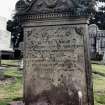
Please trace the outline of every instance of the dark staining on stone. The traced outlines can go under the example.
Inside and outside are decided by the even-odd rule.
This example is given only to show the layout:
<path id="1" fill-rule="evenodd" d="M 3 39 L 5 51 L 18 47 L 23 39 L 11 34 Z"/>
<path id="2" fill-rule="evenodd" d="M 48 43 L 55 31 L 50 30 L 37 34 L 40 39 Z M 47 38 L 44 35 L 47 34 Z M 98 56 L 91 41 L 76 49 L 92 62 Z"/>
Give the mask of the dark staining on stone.
<path id="1" fill-rule="evenodd" d="M 32 34 L 32 31 L 27 31 L 27 35 L 29 38 Z"/>
<path id="2" fill-rule="evenodd" d="M 63 74 L 61 74 L 61 78 L 63 78 Z"/>
<path id="3" fill-rule="evenodd" d="M 74 71 L 73 67 L 75 67 L 74 64 L 76 62 L 74 62 L 70 60 L 65 60 L 63 64 L 62 65 L 63 69 L 64 67 L 64 71 Z"/>
<path id="4" fill-rule="evenodd" d="M 59 81 L 61 81 L 60 77 L 58 80 Z"/>
<path id="5" fill-rule="evenodd" d="M 71 34 L 70 30 L 69 32 L 66 32 L 65 34 L 66 36 L 70 36 Z"/>
<path id="6" fill-rule="evenodd" d="M 75 30 L 78 35 L 82 36 L 83 34 L 83 28 L 82 27 L 78 28 L 76 26 Z"/>
<path id="7" fill-rule="evenodd" d="M 69 88 L 68 90 L 67 88 L 63 86 L 57 87 L 53 86 L 51 90 L 46 90 L 39 94 L 35 96 L 36 95 L 32 94 L 34 93 L 29 91 L 27 96 L 25 100 L 26 100 L 26 104 L 24 105 L 79 105 L 78 93 L 76 89 L 73 87 L 75 89 L 71 89 L 72 91 L 70 95 L 68 92 Z"/>

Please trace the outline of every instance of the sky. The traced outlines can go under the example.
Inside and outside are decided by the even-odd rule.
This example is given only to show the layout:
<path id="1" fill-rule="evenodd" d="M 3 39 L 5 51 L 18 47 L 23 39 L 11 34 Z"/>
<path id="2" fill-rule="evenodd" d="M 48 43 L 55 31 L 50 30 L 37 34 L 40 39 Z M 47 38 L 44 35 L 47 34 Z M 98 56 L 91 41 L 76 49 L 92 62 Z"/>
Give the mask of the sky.
<path id="1" fill-rule="evenodd" d="M 11 50 L 10 45 L 11 33 L 4 30 L 6 30 L 6 24 L 7 24 L 5 20 L 5 19 L 6 18 L 6 20 L 7 20 L 11 19 L 15 9 L 15 5 L 18 0 L 0 0 L 0 50 Z M 6 17 L 5 18 L 3 18 L 1 17 Z"/>
<path id="2" fill-rule="evenodd" d="M 11 18 L 14 12 L 15 8 L 15 3 L 19 0 L 0 0 L 1 1 L 0 4 L 0 16 L 5 17 L 8 19 L 12 19 Z"/>

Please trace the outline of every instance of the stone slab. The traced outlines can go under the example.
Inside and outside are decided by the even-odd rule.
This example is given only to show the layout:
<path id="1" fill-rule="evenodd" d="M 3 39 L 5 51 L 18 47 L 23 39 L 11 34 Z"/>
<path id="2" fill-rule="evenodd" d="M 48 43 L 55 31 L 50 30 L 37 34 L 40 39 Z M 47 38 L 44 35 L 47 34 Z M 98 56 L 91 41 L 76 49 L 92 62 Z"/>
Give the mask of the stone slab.
<path id="1" fill-rule="evenodd" d="M 87 49 L 85 45 L 86 45 L 87 41 L 87 28 L 85 24 L 79 24 L 81 25 L 74 24 L 72 25 L 64 24 L 60 21 L 54 26 L 55 25 L 48 26 L 45 21 L 45 25 L 44 27 L 44 23 L 40 26 L 32 26 L 25 27 L 24 31 L 25 35 L 24 34 L 25 40 L 24 48 L 25 46 L 24 59 L 24 63 L 25 71 L 24 69 L 25 77 L 25 86 L 24 84 L 25 89 L 24 92 L 26 105 L 86 105 L 88 104 L 87 100 L 88 100 L 87 94 L 88 96 L 88 92 L 92 92 L 86 87 L 88 86 L 86 74 L 88 67 L 88 65 L 86 70 L 86 54 L 85 50 Z M 63 24 L 61 25 L 59 24 L 60 22 Z M 27 26 L 26 23 L 24 24 Z M 51 25 L 51 20 L 50 23 Z"/>

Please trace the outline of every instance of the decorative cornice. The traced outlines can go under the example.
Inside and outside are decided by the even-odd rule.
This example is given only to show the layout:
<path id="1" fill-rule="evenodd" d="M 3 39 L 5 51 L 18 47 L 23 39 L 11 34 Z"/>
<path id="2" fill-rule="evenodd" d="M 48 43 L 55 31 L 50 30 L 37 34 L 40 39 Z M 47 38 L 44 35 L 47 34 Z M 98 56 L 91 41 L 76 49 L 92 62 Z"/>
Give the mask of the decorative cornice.
<path id="1" fill-rule="evenodd" d="M 52 18 L 56 17 L 54 18 L 61 17 L 71 17 L 84 16 L 88 16 L 92 13 L 93 5 L 93 0 L 86 0 L 88 1 L 82 0 L 33 0 L 27 3 L 27 2 L 23 0 L 19 0 L 21 1 L 18 1 L 16 5 L 16 9 L 17 11 L 16 16 L 21 16 L 25 18 L 23 19 L 39 19 Z"/>
<path id="2" fill-rule="evenodd" d="M 63 12 L 65 11 L 61 12 L 56 12 L 48 13 L 44 13 L 34 14 L 36 13 L 24 14 L 25 15 L 21 14 L 16 16 L 20 17 L 20 21 L 23 21 L 21 22 L 29 20 L 34 20 L 47 19 L 61 18 L 68 18 L 73 17 L 71 18 L 78 17 L 88 17 L 90 13 L 88 11 L 86 12 L 81 12 L 77 14 L 71 11 L 66 12 L 68 11 Z"/>

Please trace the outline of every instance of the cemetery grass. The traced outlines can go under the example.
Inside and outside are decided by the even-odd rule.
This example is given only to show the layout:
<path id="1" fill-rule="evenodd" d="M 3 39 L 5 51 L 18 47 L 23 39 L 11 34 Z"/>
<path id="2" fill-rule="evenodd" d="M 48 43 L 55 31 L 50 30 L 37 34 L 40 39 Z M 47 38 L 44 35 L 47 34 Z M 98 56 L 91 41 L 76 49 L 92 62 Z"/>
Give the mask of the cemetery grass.
<path id="1" fill-rule="evenodd" d="M 18 66 L 18 61 L 20 60 L 2 60 L 2 65 L 13 66 Z"/>
<path id="2" fill-rule="evenodd" d="M 0 105 L 8 105 L 8 103 L 14 100 L 21 100 L 23 95 L 23 86 L 22 71 L 20 71 L 16 68 L 18 67 L 7 67 L 6 71 L 4 71 L 2 75 L 4 75 L 6 77 L 11 77 L 9 78 L 13 77 L 15 81 L 14 82 L 10 84 L 6 84 L 0 85 Z M 94 94 L 95 100 L 94 98 L 95 105 L 105 105 L 105 76 L 100 75 L 100 73 L 101 73 L 105 74 L 105 66 L 103 65 L 99 65 L 93 64 L 92 67 L 93 71 L 96 71 L 97 73 L 98 74 L 94 73 L 93 74 L 93 80 Z M 7 64 L 7 63 L 11 65 L 11 64 L 13 65 L 17 65 L 17 61 L 3 61 L 2 64 Z"/>
<path id="3" fill-rule="evenodd" d="M 105 105 L 105 76 L 100 74 L 105 74 L 105 66 L 103 65 L 99 65 L 93 64 L 92 66 L 93 72 L 97 72 L 95 73 L 93 73 L 93 81 L 94 95 L 94 102 L 95 104 L 93 105 Z"/>
<path id="4" fill-rule="evenodd" d="M 18 67 L 7 67 L 5 71 L 1 74 L 0 75 L 2 75 L 7 78 L 11 78 L 12 82 L 11 80 L 11 83 L 7 83 L 9 82 L 7 81 L 2 84 L 0 84 L 0 105 L 8 105 L 8 103 L 14 100 L 21 100 L 23 95 L 22 96 L 23 90 L 22 91 L 23 87 L 22 83 L 23 85 L 22 80 L 22 71 L 20 71 L 16 68 Z"/>

